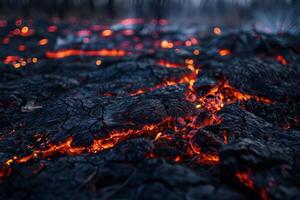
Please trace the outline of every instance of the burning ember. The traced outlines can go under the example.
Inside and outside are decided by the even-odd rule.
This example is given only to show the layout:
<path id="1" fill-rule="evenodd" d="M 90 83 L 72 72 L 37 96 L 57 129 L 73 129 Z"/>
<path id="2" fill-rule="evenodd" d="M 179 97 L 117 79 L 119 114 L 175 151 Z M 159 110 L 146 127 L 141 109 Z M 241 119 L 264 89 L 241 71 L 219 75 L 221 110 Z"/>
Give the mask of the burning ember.
<path id="1" fill-rule="evenodd" d="M 123 19 L 109 25 L 72 19 L 67 20 L 37 21 L 19 18 L 12 20 L 0 20 L 1 40 L 1 87 L 0 106 L 1 110 L 0 153 L 1 163 L 0 170 L 1 198 L 57 198 L 55 191 L 62 188 L 57 194 L 63 193 L 80 199 L 91 198 L 117 199 L 132 198 L 142 199 L 149 196 L 158 199 L 166 198 L 209 199 L 295 199 L 300 196 L 298 180 L 299 141 L 300 41 L 296 37 L 286 34 L 273 35 L 255 31 L 229 32 L 215 25 L 206 36 L 197 31 L 174 29 L 174 25 L 166 19 L 145 20 L 138 18 Z"/>

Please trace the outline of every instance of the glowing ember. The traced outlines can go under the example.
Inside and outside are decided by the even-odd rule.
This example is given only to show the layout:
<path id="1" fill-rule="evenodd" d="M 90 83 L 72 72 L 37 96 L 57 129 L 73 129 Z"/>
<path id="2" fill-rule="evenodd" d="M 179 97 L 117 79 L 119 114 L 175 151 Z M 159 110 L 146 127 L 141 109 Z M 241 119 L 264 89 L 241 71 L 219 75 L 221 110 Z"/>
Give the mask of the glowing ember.
<path id="1" fill-rule="evenodd" d="M 181 162 L 182 160 L 183 159 L 179 156 L 176 156 L 174 160 L 176 162 Z"/>
<path id="2" fill-rule="evenodd" d="M 223 115 L 218 114 L 224 107 L 231 104 L 247 107 L 242 102 L 251 100 L 267 104 L 274 103 L 270 99 L 242 92 L 232 86 L 224 76 L 216 76 L 215 82 L 199 87 L 195 83 L 200 81 L 206 69 L 199 67 L 206 67 L 206 61 L 202 62 L 202 57 L 206 55 L 205 47 L 193 46 L 200 43 L 198 39 L 190 36 L 180 38 L 162 37 L 170 40 L 158 38 L 156 32 L 154 39 L 140 37 L 133 25 L 141 24 L 145 21 L 138 19 L 124 19 L 117 25 L 130 26 L 120 30 L 107 26 L 86 24 L 84 28 L 77 28 L 71 33 L 71 37 L 63 37 L 67 30 L 60 32 L 63 36 L 47 47 L 42 47 L 55 40 L 52 33 L 58 31 L 58 27 L 53 25 L 47 28 L 49 33 L 32 41 L 38 48 L 32 48 L 24 42 L 15 45 L 14 50 L 18 49 L 17 56 L 4 54 L 1 60 L 4 64 L 10 64 L 10 70 L 25 73 L 29 69 L 23 66 L 40 62 L 34 68 L 40 67 L 40 65 L 52 59 L 62 59 L 74 56 L 71 60 L 79 66 L 87 67 L 82 63 L 86 61 L 91 65 L 90 70 L 106 70 L 118 61 L 143 62 L 151 65 L 151 72 L 156 82 L 137 87 L 133 84 L 137 83 L 125 80 L 125 89 L 116 92 L 114 86 L 112 91 L 103 91 L 105 97 L 100 98 L 114 102 L 123 99 L 130 100 L 146 99 L 149 95 L 159 102 L 165 110 L 165 114 L 150 124 L 145 123 L 150 117 L 146 114 L 139 118 L 138 122 L 131 118 L 130 113 L 127 121 L 117 126 L 108 126 L 104 128 L 106 135 L 102 135 L 102 129 L 96 132 L 102 138 L 92 136 L 90 142 L 84 146 L 77 146 L 75 141 L 76 135 L 70 136 L 64 141 L 59 143 L 50 143 L 47 134 L 47 143 L 40 137 L 34 137 L 40 147 L 31 144 L 27 146 L 27 153 L 22 156 L 12 156 L 3 163 L 0 172 L 0 178 L 4 178 L 10 175 L 18 165 L 59 156 L 69 156 L 99 153 L 115 147 L 121 143 L 134 138 L 146 138 L 151 144 L 150 150 L 146 152 L 147 158 L 162 158 L 169 161 L 173 164 L 177 163 L 199 165 L 204 168 L 214 165 L 218 168 L 221 161 L 218 150 L 223 146 L 229 147 L 234 139 L 234 131 L 221 129 L 218 134 L 214 132 L 216 139 L 204 138 L 205 134 L 223 121 Z M 251 171 L 244 172 L 238 172 L 234 173 L 234 179 L 246 187 L 259 193 L 262 199 L 268 199 L 267 189 L 258 190 L 253 181 Z M 12 40 L 33 34 L 32 23 L 25 27 L 26 23 L 20 20 L 17 27 L 13 27 L 3 39 L 3 43 L 7 44 Z M 158 100 L 159 96 L 156 92 L 144 94 L 159 89 L 166 93 L 175 90 L 181 97 L 167 99 L 176 102 L 181 100 L 184 106 L 179 106 L 178 113 L 172 114 L 173 104 L 163 98 Z M 231 49 L 219 49 L 216 55 L 227 56 L 232 54 Z M 283 65 L 288 65 L 287 61 L 281 54 L 275 58 Z M 25 107 L 33 108 L 26 101 L 20 107 L 20 112 L 26 112 Z M 215 35 L 222 35 L 222 29 L 216 26 L 213 30 Z M 155 20 L 151 22 L 160 25 L 168 24 L 166 20 Z M 171 148 L 170 153 L 159 151 L 161 147 Z M 91 57 L 77 60 L 76 56 L 89 56 Z M 124 70 L 127 76 L 134 77 L 133 73 Z M 106 86 L 106 82 L 113 81 L 115 77 L 110 80 L 106 80 L 100 83 Z M 89 83 L 86 78 L 80 78 L 81 82 Z M 209 141 L 203 145 L 196 140 Z M 212 148 L 207 148 L 208 143 L 214 143 Z M 44 165 L 40 165 L 34 172 L 39 171 Z M 171 77 L 169 72 L 176 73 L 181 72 Z M 111 49 L 94 49 L 94 48 L 106 47 Z M 11 70 L 12 66 L 21 70 Z M 43 51 L 38 54 L 32 54 L 36 51 Z M 123 72 L 121 66 L 120 71 L 121 77 Z M 121 104 L 118 108 L 123 109 Z M 74 46 L 72 42 L 75 37 Z M 104 43 L 111 40 L 111 43 Z"/>
<path id="3" fill-rule="evenodd" d="M 4 61 L 5 64 L 9 64 L 13 62 L 18 60 L 20 58 L 17 56 L 7 56 Z"/>
<path id="4" fill-rule="evenodd" d="M 201 52 L 197 49 L 193 51 L 194 55 L 199 55 L 200 53 Z"/>
<path id="5" fill-rule="evenodd" d="M 134 92 L 130 93 L 130 96 L 134 96 L 145 93 L 145 92 L 149 91 L 153 91 L 154 89 L 151 88 L 146 90 L 140 89 Z"/>
<path id="6" fill-rule="evenodd" d="M 22 35 L 23 34 L 27 34 L 29 32 L 29 28 L 26 26 L 24 26 L 21 30 Z"/>
<path id="7" fill-rule="evenodd" d="M 239 182 L 245 186 L 246 187 L 252 190 L 258 194 L 261 198 L 261 199 L 265 200 L 269 200 L 269 197 L 267 192 L 265 188 L 262 188 L 260 189 L 256 187 L 253 180 L 251 176 L 251 171 L 249 170 L 245 172 L 236 172 L 236 174 L 235 175 Z"/>
<path id="8" fill-rule="evenodd" d="M 254 189 L 254 183 L 251 177 L 251 175 L 250 171 L 246 172 L 238 172 L 237 171 L 236 176 L 241 183 L 247 187 L 252 188 L 250 189 Z"/>
<path id="9" fill-rule="evenodd" d="M 161 48 L 173 48 L 174 46 L 174 44 L 173 43 L 166 40 L 163 40 L 161 43 Z"/>
<path id="10" fill-rule="evenodd" d="M 32 58 L 32 62 L 35 63 L 39 62 L 38 61 L 38 59 L 36 58 Z"/>
<path id="11" fill-rule="evenodd" d="M 202 155 L 198 158 L 198 162 L 202 164 L 219 164 L 220 160 L 219 156 L 217 155 L 208 154 L 204 154 Z"/>
<path id="12" fill-rule="evenodd" d="M 39 45 L 43 46 L 44 45 L 48 44 L 48 39 L 42 39 L 39 41 Z"/>
<path id="13" fill-rule="evenodd" d="M 279 62 L 283 65 L 287 65 L 288 64 L 287 60 L 282 56 L 284 55 L 278 55 L 276 58 L 278 62 Z"/>
<path id="14" fill-rule="evenodd" d="M 96 65 L 99 66 L 103 63 L 102 62 L 101 60 L 96 60 Z"/>
<path id="15" fill-rule="evenodd" d="M 224 130 L 223 136 L 224 144 L 228 144 L 228 136 L 227 131 Z"/>
<path id="16" fill-rule="evenodd" d="M 168 68 L 172 68 L 183 67 L 184 65 L 185 64 L 180 64 L 172 62 L 171 62 L 164 60 L 161 59 L 156 62 L 158 63 L 156 64 L 161 65 Z"/>
<path id="17" fill-rule="evenodd" d="M 13 67 L 16 69 L 20 68 L 22 66 L 21 63 L 13 63 Z"/>
<path id="18" fill-rule="evenodd" d="M 22 30 L 17 29 L 16 28 L 14 34 L 16 35 L 20 35 L 19 34 L 24 37 L 26 37 L 34 34 L 34 30 L 33 29 L 29 29 L 29 27 L 27 26 L 25 26 L 20 29 Z"/>
<path id="19" fill-rule="evenodd" d="M 135 130 L 131 129 L 122 131 L 116 130 L 112 131 L 108 136 L 102 139 L 95 139 L 91 145 L 87 147 L 74 147 L 72 144 L 74 138 L 70 137 L 64 142 L 60 144 L 50 144 L 46 149 L 42 150 L 35 150 L 30 154 L 26 156 L 22 157 L 14 157 L 8 160 L 4 163 L 0 172 L 0 179 L 9 175 L 11 171 L 10 167 L 13 163 L 17 163 L 21 164 L 29 161 L 36 158 L 45 158 L 50 157 L 56 155 L 75 155 L 85 153 L 97 153 L 113 147 L 119 143 L 130 138 L 135 137 L 139 137 L 147 134 L 151 135 L 159 130 L 157 127 L 160 127 L 157 125 L 145 125 L 139 130 Z M 171 120 L 167 119 L 160 123 L 161 124 Z"/>
<path id="20" fill-rule="evenodd" d="M 215 27 L 213 30 L 214 34 L 217 35 L 221 35 L 222 33 L 221 29 L 219 27 Z"/>
<path id="21" fill-rule="evenodd" d="M 222 56 L 226 56 L 231 54 L 231 51 L 228 49 L 222 49 L 218 51 L 219 55 Z"/>
<path id="22" fill-rule="evenodd" d="M 144 20 L 139 18 L 126 18 L 128 19 L 124 19 L 120 21 L 120 25 L 121 24 L 125 26 L 132 25 L 136 25 L 144 23 Z"/>
<path id="23" fill-rule="evenodd" d="M 35 158 L 41 158 L 50 157 L 57 154 L 70 155 L 75 155 L 85 153 L 96 153 L 113 147 L 120 142 L 132 137 L 138 137 L 146 134 L 155 135 L 155 141 L 162 137 L 161 129 L 160 125 L 171 119 L 167 119 L 163 122 L 156 125 L 145 125 L 141 130 L 132 130 L 122 131 L 116 130 L 111 132 L 108 137 L 101 139 L 96 139 L 90 147 L 76 147 L 72 146 L 73 138 L 71 137 L 61 144 L 55 145 L 50 145 L 46 150 L 34 150 L 32 154 L 23 157 L 10 159 L 4 164 L 0 173 L 3 177 L 7 176 L 10 171 L 9 166 L 13 163 L 25 163 Z M 212 113 L 212 117 L 203 121 L 203 122 L 199 124 L 193 119 L 189 126 L 197 129 L 214 124 L 217 124 L 221 122 L 220 118 L 215 113 L 221 109 L 226 104 L 230 104 L 239 101 L 244 101 L 252 98 L 266 103 L 270 103 L 270 100 L 246 94 L 243 94 L 230 86 L 227 81 L 225 81 L 214 87 L 205 95 L 197 100 L 201 103 L 196 106 L 196 108 L 201 109 L 203 108 Z M 206 164 L 219 163 L 219 155 L 203 154 L 198 160 L 199 163 Z M 249 174 L 241 173 L 236 174 L 240 181 L 250 187 L 253 187 L 253 183 L 249 177 Z M 192 77 L 190 78 L 186 76 L 176 82 L 172 82 L 166 83 L 169 85 L 192 82 L 190 86 L 191 90 L 193 87 L 194 81 L 196 77 Z M 194 62 L 190 59 L 185 62 L 189 65 L 193 65 Z M 183 130 L 178 129 L 178 127 L 174 127 L 174 131 L 182 133 Z M 144 92 L 144 90 L 139 90 L 133 94 L 136 95 Z M 175 162 L 181 161 L 181 157 L 176 156 Z M 207 98 L 208 95 L 213 95 L 216 99 Z M 58 58 L 66 56 L 63 53 L 62 56 L 57 56 Z M 200 155 L 200 150 L 198 151 L 193 151 Z M 15 58 L 11 56 L 10 60 L 14 60 Z M 196 147 L 192 147 L 192 149 L 197 149 Z M 187 117 L 184 121 L 189 119 Z M 185 134 L 181 135 L 184 137 Z"/>
<path id="24" fill-rule="evenodd" d="M 112 35 L 113 32 L 111 30 L 107 29 L 106 31 L 105 29 L 102 33 L 103 38 L 104 37 L 108 37 Z"/>
<path id="25" fill-rule="evenodd" d="M 62 50 L 55 52 L 49 52 L 51 51 L 46 52 L 46 56 L 49 58 L 59 59 L 68 57 L 73 56 L 100 56 L 107 57 L 105 56 L 116 57 L 120 57 L 126 55 L 126 52 L 123 50 L 115 50 L 117 49 L 110 50 L 106 49 L 96 50 L 81 50 L 69 49 L 67 50 Z"/>
<path id="26" fill-rule="evenodd" d="M 248 94 L 244 94 L 233 88 L 233 87 L 229 85 L 228 81 L 220 81 L 218 85 L 210 89 L 210 90 L 205 96 L 200 98 L 199 101 L 201 105 L 200 107 L 205 107 L 214 112 L 217 112 L 227 104 L 232 104 L 238 101 L 246 101 L 251 99 L 255 99 L 256 101 L 260 101 L 268 104 L 273 102 L 269 99 L 260 97 L 253 95 Z M 215 98 L 208 98 L 206 97 L 211 96 Z"/>
<path id="27" fill-rule="evenodd" d="M 185 46 L 192 46 L 192 42 L 188 40 L 186 41 L 185 42 Z"/>

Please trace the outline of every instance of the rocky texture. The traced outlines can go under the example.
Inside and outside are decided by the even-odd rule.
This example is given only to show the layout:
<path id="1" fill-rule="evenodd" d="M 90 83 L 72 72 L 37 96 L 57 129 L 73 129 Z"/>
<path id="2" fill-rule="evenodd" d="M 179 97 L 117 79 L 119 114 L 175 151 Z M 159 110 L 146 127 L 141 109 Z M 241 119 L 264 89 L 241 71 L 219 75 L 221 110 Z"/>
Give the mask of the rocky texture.
<path id="1" fill-rule="evenodd" d="M 84 152 L 74 155 L 55 153 L 48 156 L 39 156 L 24 163 L 12 163 L 10 167 L 11 172 L 1 177 L 0 197 L 4 199 L 183 199 L 300 199 L 299 187 L 300 183 L 299 109 L 300 73 L 299 39 L 288 35 L 274 36 L 252 32 L 246 33 L 237 32 L 217 37 L 196 38 L 202 42 L 191 46 L 180 45 L 175 47 L 181 51 L 150 46 L 156 41 L 149 32 L 141 34 L 143 30 L 147 30 L 147 26 L 142 26 L 136 34 L 145 45 L 144 50 L 121 57 L 106 57 L 76 56 L 57 59 L 48 59 L 43 53 L 47 50 L 43 47 L 36 53 L 36 40 L 45 37 L 49 39 L 48 49 L 53 50 L 57 41 L 57 36 L 63 34 L 63 25 L 58 25 L 59 32 L 50 34 L 44 31 L 45 27 L 38 24 L 35 28 L 36 34 L 26 38 L 28 51 L 19 54 L 15 48 L 25 41 L 24 37 L 14 36 L 9 45 L 0 47 L 3 60 L 9 55 L 22 55 L 26 57 L 39 57 L 39 62 L 16 69 L 10 64 L 0 63 L 1 76 L 0 97 L 0 159 L 3 164 L 15 156 L 22 157 L 30 154 L 35 149 L 46 149 L 50 145 L 59 145 L 72 136 L 72 147 L 90 147 L 94 140 L 107 137 L 114 130 L 138 130 L 149 124 L 157 126 L 156 134 L 142 134 L 123 140 L 112 147 L 96 153 Z M 185 59 L 194 59 L 194 65 L 200 66 L 200 71 L 193 86 L 198 96 L 206 94 L 209 89 L 221 80 L 226 80 L 240 92 L 271 99 L 272 103 L 267 104 L 251 99 L 226 105 L 216 113 L 223 120 L 219 123 L 215 123 L 193 130 L 193 136 L 189 139 L 180 137 L 188 123 L 186 117 L 210 118 L 212 116 L 196 109 L 194 101 L 187 100 L 188 85 L 180 82 L 181 77 L 192 72 L 185 64 Z M 92 49 L 98 43 L 111 48 L 117 48 L 116 40 L 132 41 L 133 36 L 116 35 L 87 44 L 71 40 L 66 46 L 75 48 Z M 164 31 L 161 37 L 184 42 L 188 36 L 183 32 Z M 217 155 L 219 160 L 213 162 L 201 162 L 201 155 Z M 190 143 L 201 149 L 200 154 L 189 154 L 186 147 Z M 167 67 L 157 62 L 162 59 L 179 64 L 174 67 Z M 217 51 L 223 48 L 230 49 L 231 53 L 225 56 L 220 56 Z M 5 36 L 12 27 L 12 25 L 1 29 L 1 37 Z M 283 63 L 276 59 L 278 55 L 283 55 L 287 63 Z M 165 133 L 164 138 L 157 139 L 155 135 L 160 131 Z M 95 65 L 96 59 L 101 59 L 101 66 Z M 200 49 L 200 55 L 195 55 L 194 49 Z M 161 121 L 169 118 L 173 119 L 165 123 Z M 70 26 L 68 30 L 73 32 L 74 27 Z M 166 84 L 172 80 L 176 84 Z M 140 88 L 144 92 L 137 93 Z"/>

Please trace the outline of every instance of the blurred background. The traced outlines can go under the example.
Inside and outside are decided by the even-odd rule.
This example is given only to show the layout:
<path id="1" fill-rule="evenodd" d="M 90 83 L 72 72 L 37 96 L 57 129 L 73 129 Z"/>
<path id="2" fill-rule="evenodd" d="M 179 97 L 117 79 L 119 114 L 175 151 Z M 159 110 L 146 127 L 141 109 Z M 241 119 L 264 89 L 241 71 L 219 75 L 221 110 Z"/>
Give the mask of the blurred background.
<path id="1" fill-rule="evenodd" d="M 268 32 L 284 32 L 299 33 L 300 15 L 300 0 L 0 0 L 0 16 L 6 18 L 19 16 L 37 18 L 54 17 L 65 18 L 73 16 L 83 19 L 94 19 L 101 22 L 108 22 L 125 18 L 142 18 L 146 20 L 166 18 L 175 23 L 189 25 L 196 27 L 219 26 L 227 28 L 254 28 Z"/>

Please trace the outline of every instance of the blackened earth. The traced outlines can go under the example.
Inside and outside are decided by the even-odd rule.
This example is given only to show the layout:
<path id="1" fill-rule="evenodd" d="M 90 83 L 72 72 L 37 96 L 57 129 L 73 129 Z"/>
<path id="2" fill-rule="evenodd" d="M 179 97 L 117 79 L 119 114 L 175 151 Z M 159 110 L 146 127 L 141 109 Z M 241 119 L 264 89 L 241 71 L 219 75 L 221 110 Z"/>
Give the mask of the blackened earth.
<path id="1" fill-rule="evenodd" d="M 186 68 L 168 68 L 157 64 L 157 60 L 166 60 L 175 63 L 183 63 L 187 59 L 193 59 L 200 70 L 194 86 L 199 95 L 204 94 L 211 85 L 216 85 L 220 79 L 227 79 L 230 84 L 241 92 L 271 99 L 275 103 L 267 104 L 253 100 L 227 105 L 217 113 L 223 119 L 221 123 L 199 129 L 193 139 L 203 152 L 217 153 L 220 158 L 219 163 L 207 164 L 194 162 L 195 158 L 186 156 L 182 147 L 183 141 L 157 141 L 147 136 L 132 138 L 121 142 L 113 147 L 95 154 L 87 153 L 76 155 L 57 155 L 45 158 L 40 157 L 21 164 L 12 163 L 10 175 L 1 178 L 0 191 L 0 199 L 190 199 L 300 199 L 300 128 L 299 124 L 300 94 L 300 37 L 287 34 L 275 35 L 253 32 L 236 32 L 214 36 L 208 36 L 197 38 L 200 42 L 191 46 L 182 45 L 175 47 L 181 51 L 156 47 L 120 57 L 109 57 L 73 56 L 60 59 L 48 59 L 45 55 L 46 49 L 55 50 L 60 32 L 48 33 L 42 23 L 35 26 L 35 34 L 27 37 L 16 37 L 11 40 L 9 45 L 0 45 L 0 54 L 3 59 L 9 55 L 23 55 L 27 57 L 38 57 L 39 62 L 15 69 L 11 64 L 0 63 L 0 162 L 4 163 L 15 156 L 19 157 L 28 155 L 35 149 L 41 148 L 44 143 L 60 144 L 69 137 L 73 137 L 72 146 L 90 146 L 94 139 L 103 137 L 113 130 L 124 129 L 138 129 L 146 124 L 156 124 L 168 117 L 174 118 L 192 115 L 197 112 L 195 106 L 185 99 L 186 84 L 179 84 L 161 87 L 135 95 L 129 95 L 140 89 L 152 88 L 173 77 L 178 78 L 190 71 Z M 38 40 L 45 37 L 49 39 L 49 46 L 21 53 L 15 48 L 24 41 L 34 49 Z M 158 36 L 172 40 L 180 40 L 188 35 L 181 31 L 165 30 Z M 133 36 L 120 36 L 116 39 L 103 39 L 100 45 L 108 48 L 122 41 L 122 37 L 130 41 Z M 135 36 L 152 41 L 152 32 L 142 32 L 143 26 L 135 31 Z M 253 183 L 253 188 L 237 178 L 236 172 L 244 172 Z M 66 47 L 87 49 L 95 46 L 72 41 Z M 1 27 L 1 37 L 5 37 L 13 27 Z M 218 55 L 218 49 L 230 49 L 231 53 L 225 56 Z M 278 61 L 277 55 L 282 55 L 288 63 L 286 65 Z M 100 67 L 95 64 L 97 58 L 102 60 Z M 179 155 L 182 159 L 176 163 L 173 158 Z M 195 55 L 194 49 L 200 50 L 200 55 Z M 59 31 L 67 25 L 58 25 Z M 223 142 L 226 131 L 227 141 Z M 71 31 L 75 27 L 66 27 Z"/>

